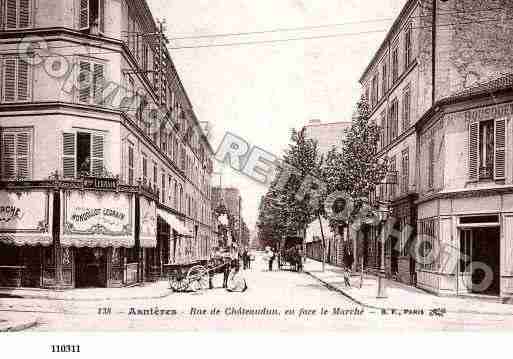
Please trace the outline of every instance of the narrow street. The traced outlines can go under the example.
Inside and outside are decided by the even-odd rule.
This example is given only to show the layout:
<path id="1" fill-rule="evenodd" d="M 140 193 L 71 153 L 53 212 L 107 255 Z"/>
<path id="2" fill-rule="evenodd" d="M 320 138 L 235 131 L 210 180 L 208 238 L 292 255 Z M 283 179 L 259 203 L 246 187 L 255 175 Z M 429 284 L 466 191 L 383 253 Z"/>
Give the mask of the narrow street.
<path id="1" fill-rule="evenodd" d="M 354 315 L 355 309 L 362 309 L 337 292 L 328 289 L 315 279 L 306 274 L 286 271 L 264 272 L 262 259 L 258 256 L 251 270 L 245 271 L 249 289 L 244 293 L 230 293 L 221 288 L 195 293 L 175 293 L 161 299 L 100 301 L 68 301 L 4 298 L 0 299 L 0 316 L 3 311 L 35 314 L 39 319 L 39 325 L 29 330 L 34 331 L 124 331 L 215 330 L 299 331 L 318 330 L 359 330 L 363 329 L 408 331 L 431 330 L 464 330 L 512 328 L 513 324 L 513 317 L 489 315 L 461 316 L 450 312 L 443 317 L 430 317 L 427 312 L 422 315 L 382 315 L 381 311 L 365 308 L 363 314 Z M 266 309 L 266 314 L 234 314 L 239 308 L 254 310 Z M 140 315 L 132 314 L 140 310 L 150 310 L 168 313 Z M 99 314 L 100 308 L 111 308 L 111 315 Z M 222 276 L 217 276 L 215 286 L 220 288 L 222 281 Z M 218 314 L 212 314 L 212 308 L 220 309 Z M 327 314 L 321 314 L 321 308 L 326 308 Z M 338 315 L 333 313 L 338 307 L 340 311 Z M 342 310 L 353 311 L 352 315 Z M 294 310 L 293 314 L 285 312 L 289 310 Z"/>

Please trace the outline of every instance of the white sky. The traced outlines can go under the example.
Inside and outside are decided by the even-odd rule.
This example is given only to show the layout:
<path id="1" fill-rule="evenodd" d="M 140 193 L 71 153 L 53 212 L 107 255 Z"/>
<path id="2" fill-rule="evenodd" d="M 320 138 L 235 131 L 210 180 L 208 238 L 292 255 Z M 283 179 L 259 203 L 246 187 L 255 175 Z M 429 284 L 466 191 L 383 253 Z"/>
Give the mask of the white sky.
<path id="1" fill-rule="evenodd" d="M 170 50 L 174 62 L 200 121 L 209 121 L 214 127 L 212 145 L 215 151 L 227 130 L 242 137 L 247 141 L 280 156 L 287 145 L 291 128 L 300 128 L 313 118 L 326 122 L 349 121 L 360 92 L 359 78 L 387 32 L 372 33 L 332 38 L 253 45 L 207 48 Z M 226 33 L 236 33 L 353 22 L 347 25 L 299 31 L 204 39 L 173 40 L 169 47 L 204 45 L 362 32 L 389 28 L 393 21 L 353 24 L 359 21 L 395 18 L 407 0 L 156 0 L 147 0 L 155 17 L 165 18 L 168 38 Z M 243 216 L 252 230 L 258 214 L 258 203 L 267 188 L 225 167 L 222 181 L 223 187 L 230 185 L 239 187 L 243 197 Z M 219 183 L 219 177 L 214 175 L 214 184 Z"/>

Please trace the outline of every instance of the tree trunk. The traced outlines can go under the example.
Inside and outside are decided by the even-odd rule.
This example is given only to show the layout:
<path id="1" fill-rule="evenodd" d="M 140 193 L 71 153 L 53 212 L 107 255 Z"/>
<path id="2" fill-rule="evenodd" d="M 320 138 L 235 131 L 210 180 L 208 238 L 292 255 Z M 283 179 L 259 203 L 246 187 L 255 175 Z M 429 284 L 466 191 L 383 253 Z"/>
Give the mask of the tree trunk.
<path id="1" fill-rule="evenodd" d="M 325 239 L 323 231 L 322 223 L 320 214 L 318 212 L 318 218 L 320 226 L 322 241 L 322 272 L 326 271 L 325 270 L 325 264 L 326 260 L 325 255 L 326 254 L 325 251 L 326 246 L 325 245 Z"/>

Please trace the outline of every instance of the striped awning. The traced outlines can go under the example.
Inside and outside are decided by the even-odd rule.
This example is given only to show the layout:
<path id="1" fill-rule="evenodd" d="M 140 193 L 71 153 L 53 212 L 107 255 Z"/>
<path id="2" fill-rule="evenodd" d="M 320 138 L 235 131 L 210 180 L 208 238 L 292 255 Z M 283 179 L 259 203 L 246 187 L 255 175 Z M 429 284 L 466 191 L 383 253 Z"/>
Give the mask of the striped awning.
<path id="1" fill-rule="evenodd" d="M 63 247 L 72 247 L 79 248 L 83 247 L 96 248 L 96 247 L 103 248 L 111 247 L 116 248 L 130 248 L 135 246 L 135 238 L 132 236 L 98 236 L 86 235 L 82 236 L 74 235 L 65 235 L 61 237 L 60 242 Z"/>
<path id="2" fill-rule="evenodd" d="M 191 232 L 180 219 L 173 214 L 161 209 L 157 209 L 157 215 L 163 219 L 168 225 L 178 233 L 183 236 L 192 236 Z"/>
<path id="3" fill-rule="evenodd" d="M 48 234 L 42 234 L 20 233 L 0 233 L 0 242 L 4 244 L 18 246 L 51 246 L 53 242 L 52 236 Z"/>

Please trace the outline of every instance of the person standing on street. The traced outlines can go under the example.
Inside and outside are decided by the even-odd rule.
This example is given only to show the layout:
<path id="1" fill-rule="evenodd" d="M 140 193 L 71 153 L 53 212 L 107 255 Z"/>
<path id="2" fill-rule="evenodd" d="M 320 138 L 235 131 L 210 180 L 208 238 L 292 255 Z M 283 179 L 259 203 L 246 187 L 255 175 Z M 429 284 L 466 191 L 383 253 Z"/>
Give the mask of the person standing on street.
<path id="1" fill-rule="evenodd" d="M 270 248 L 269 255 L 269 271 L 273 271 L 273 263 L 275 259 L 275 257 L 276 257 L 274 252 L 272 248 Z"/>

